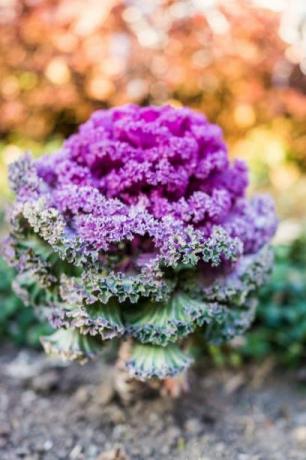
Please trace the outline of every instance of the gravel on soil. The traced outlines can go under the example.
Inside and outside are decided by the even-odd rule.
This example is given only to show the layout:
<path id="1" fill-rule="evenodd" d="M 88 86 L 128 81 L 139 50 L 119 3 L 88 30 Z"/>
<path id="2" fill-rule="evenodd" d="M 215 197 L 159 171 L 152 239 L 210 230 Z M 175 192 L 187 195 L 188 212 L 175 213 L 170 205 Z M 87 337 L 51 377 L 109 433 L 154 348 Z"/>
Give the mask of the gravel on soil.
<path id="1" fill-rule="evenodd" d="M 111 368 L 102 363 L 91 363 L 81 366 L 77 364 L 63 365 L 46 357 L 42 354 L 27 350 L 19 351 L 4 347 L 0 352 L 0 460 L 7 460 L 229 460 L 306 460 L 306 383 L 298 383 L 295 374 L 274 373 L 268 363 L 236 370 L 215 370 L 199 371 L 192 379 L 190 393 L 175 400 L 154 395 L 141 396 L 128 405 L 123 404 L 115 394 L 110 380 Z"/>

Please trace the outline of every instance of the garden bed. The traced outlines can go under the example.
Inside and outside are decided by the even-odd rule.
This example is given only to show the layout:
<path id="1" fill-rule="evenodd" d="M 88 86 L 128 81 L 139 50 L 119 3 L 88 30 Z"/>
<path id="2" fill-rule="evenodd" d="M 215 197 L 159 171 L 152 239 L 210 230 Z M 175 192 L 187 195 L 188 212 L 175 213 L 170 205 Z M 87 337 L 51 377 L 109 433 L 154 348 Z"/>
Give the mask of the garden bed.
<path id="1" fill-rule="evenodd" d="M 242 370 L 222 370 L 200 371 L 197 377 L 193 377 L 192 392 L 179 400 L 172 400 L 154 396 L 141 398 L 130 405 L 123 405 L 114 394 L 109 379 L 111 370 L 107 366 L 94 364 L 62 366 L 39 353 L 4 348 L 0 354 L 0 445 L 1 459 L 52 460 L 66 459 L 77 460 L 172 460 L 304 460 L 306 444 L 306 384 L 297 380 L 297 374 L 282 375 L 280 379 L 278 374 L 272 371 L 269 362 Z"/>

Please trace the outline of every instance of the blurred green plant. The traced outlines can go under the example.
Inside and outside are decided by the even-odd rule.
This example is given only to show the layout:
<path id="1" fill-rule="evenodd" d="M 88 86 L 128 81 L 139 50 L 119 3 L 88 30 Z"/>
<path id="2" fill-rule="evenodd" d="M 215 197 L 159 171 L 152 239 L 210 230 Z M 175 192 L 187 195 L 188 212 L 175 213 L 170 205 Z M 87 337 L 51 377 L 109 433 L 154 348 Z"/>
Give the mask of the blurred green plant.
<path id="1" fill-rule="evenodd" d="M 277 246 L 275 250 L 276 263 L 270 283 L 261 291 L 260 302 L 257 313 L 257 318 L 253 328 L 246 337 L 246 342 L 240 350 L 243 356 L 251 358 L 261 359 L 273 354 L 278 363 L 292 366 L 300 364 L 306 356 L 306 231 L 290 244 Z"/>
<path id="2" fill-rule="evenodd" d="M 8 267 L 1 257 L 0 260 L 0 342 L 10 341 L 19 346 L 39 347 L 39 337 L 44 334 L 48 334 L 51 330 L 47 324 L 39 322 L 39 321 L 35 316 L 32 308 L 29 308 L 23 304 L 13 291 L 11 286 L 14 278 L 14 273 L 12 269 Z"/>

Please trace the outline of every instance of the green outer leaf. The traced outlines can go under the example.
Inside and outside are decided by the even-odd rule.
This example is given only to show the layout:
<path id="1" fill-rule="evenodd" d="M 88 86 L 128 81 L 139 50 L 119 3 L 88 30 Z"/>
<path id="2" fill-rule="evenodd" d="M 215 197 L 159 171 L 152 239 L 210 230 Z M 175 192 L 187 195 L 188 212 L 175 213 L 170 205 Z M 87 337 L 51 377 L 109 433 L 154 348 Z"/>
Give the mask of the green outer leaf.
<path id="1" fill-rule="evenodd" d="M 60 282 L 60 290 L 62 298 L 69 303 L 84 303 L 89 304 L 98 301 L 103 303 L 107 303 L 111 297 L 116 297 L 120 303 L 126 302 L 137 303 L 141 297 L 151 297 L 159 301 L 169 296 L 174 287 L 173 282 L 164 280 L 159 277 L 145 275 L 141 273 L 133 275 L 127 275 L 123 273 L 116 273 L 112 271 L 100 271 L 88 269 L 82 273 L 82 275 L 77 277 L 62 275 Z"/>
<path id="2" fill-rule="evenodd" d="M 112 338 L 122 336 L 125 331 L 121 316 L 120 306 L 114 300 L 104 304 L 98 303 L 85 306 L 75 306 L 59 305 L 57 309 L 50 310 L 51 323 L 53 318 L 54 327 L 64 327 L 70 329 L 79 329 L 82 334 L 89 334 L 93 336 L 100 335 L 103 340 L 112 339 Z"/>
<path id="3" fill-rule="evenodd" d="M 206 287 L 201 287 L 203 298 L 209 301 L 213 301 L 230 304 L 238 304 L 243 305 L 250 294 L 264 284 L 271 274 L 273 263 L 273 253 L 272 249 L 269 245 L 265 245 L 258 253 L 250 255 L 244 256 L 240 259 L 232 273 L 222 273 L 215 277 L 214 281 Z"/>
<path id="4" fill-rule="evenodd" d="M 130 357 L 126 363 L 126 367 L 129 373 L 134 377 L 140 380 L 144 380 L 152 378 L 162 379 L 179 374 L 188 368 L 192 364 L 193 360 L 188 354 L 183 352 L 177 345 L 171 344 L 166 347 L 162 347 L 154 345 L 134 343 Z"/>
<path id="5" fill-rule="evenodd" d="M 127 333 L 143 343 L 149 343 L 164 346 L 170 342 L 174 342 L 193 332 L 195 328 L 211 321 L 222 312 L 222 307 L 215 303 L 207 303 L 193 299 L 183 293 L 176 293 L 168 302 L 162 303 L 158 303 L 146 302 L 128 311 L 124 315 L 124 319 L 126 323 L 126 329 Z"/>
<path id="6" fill-rule="evenodd" d="M 94 338 L 80 334 L 79 330 L 61 329 L 48 336 L 41 337 L 41 342 L 46 353 L 50 355 L 59 357 L 65 360 L 75 360 L 83 363 L 92 358 L 101 350 L 101 345 Z"/>
<path id="7" fill-rule="evenodd" d="M 124 326 L 121 319 L 121 314 L 119 305 L 115 302 L 110 301 L 108 304 L 90 305 L 82 309 L 83 315 L 75 318 L 75 326 L 80 328 L 81 332 L 85 334 L 89 333 L 92 335 L 100 334 L 103 340 L 110 339 L 124 335 Z"/>
<path id="8" fill-rule="evenodd" d="M 224 307 L 223 315 L 221 315 L 204 329 L 204 337 L 209 342 L 217 345 L 222 343 L 242 334 L 249 328 L 255 317 L 257 302 L 254 298 L 249 298 L 245 303 L 243 307 L 238 308 L 234 306 L 230 308 Z"/>

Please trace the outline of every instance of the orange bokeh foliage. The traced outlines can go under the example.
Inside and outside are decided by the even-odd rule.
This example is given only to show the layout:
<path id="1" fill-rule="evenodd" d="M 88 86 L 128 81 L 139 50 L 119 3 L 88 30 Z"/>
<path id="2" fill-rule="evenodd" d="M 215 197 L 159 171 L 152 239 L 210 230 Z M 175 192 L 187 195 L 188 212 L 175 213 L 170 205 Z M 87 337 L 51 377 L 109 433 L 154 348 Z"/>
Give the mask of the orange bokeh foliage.
<path id="1" fill-rule="evenodd" d="M 242 0 L 216 1 L 214 5 L 204 7 L 200 1 L 174 1 L 150 2 L 114 0 L 99 2 L 92 0 L 11 0 L 1 13 L 0 34 L 0 98 L 1 104 L 0 123 L 2 135 L 7 136 L 12 132 L 25 137 L 42 140 L 56 133 L 67 135 L 96 108 L 130 102 L 159 104 L 168 101 L 190 105 L 204 112 L 224 128 L 227 138 L 232 143 L 243 137 L 247 131 L 261 124 L 270 125 L 281 119 L 286 121 L 286 140 L 291 154 L 301 167 L 306 167 L 306 134 L 304 121 L 306 114 L 306 79 L 297 66 L 286 57 L 286 45 L 279 36 L 280 14 Z"/>

